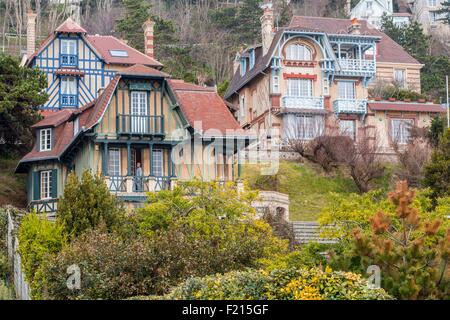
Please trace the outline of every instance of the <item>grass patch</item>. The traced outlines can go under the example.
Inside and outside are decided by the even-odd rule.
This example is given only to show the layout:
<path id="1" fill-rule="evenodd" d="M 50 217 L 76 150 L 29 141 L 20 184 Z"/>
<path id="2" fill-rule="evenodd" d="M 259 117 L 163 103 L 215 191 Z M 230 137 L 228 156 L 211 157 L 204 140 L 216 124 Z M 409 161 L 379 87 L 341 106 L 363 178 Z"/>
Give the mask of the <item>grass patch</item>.
<path id="1" fill-rule="evenodd" d="M 27 200 L 26 195 L 26 174 L 15 174 L 14 171 L 19 160 L 20 159 L 15 158 L 7 159 L 0 159 L 0 207 L 9 204 L 21 208 L 25 208 Z"/>
<path id="2" fill-rule="evenodd" d="M 258 165 L 247 165 L 243 166 L 242 177 L 247 180 L 252 188 L 263 190 L 270 190 L 277 191 L 288 194 L 290 198 L 290 219 L 294 221 L 297 220 L 316 220 L 322 208 L 328 204 L 332 199 L 330 195 L 332 192 L 345 195 L 351 193 L 358 192 L 356 186 L 351 178 L 347 177 L 341 172 L 337 171 L 332 174 L 326 174 L 318 167 L 308 162 L 304 163 L 285 161 L 281 161 L 279 170 L 277 175 L 273 176 L 261 176 Z"/>

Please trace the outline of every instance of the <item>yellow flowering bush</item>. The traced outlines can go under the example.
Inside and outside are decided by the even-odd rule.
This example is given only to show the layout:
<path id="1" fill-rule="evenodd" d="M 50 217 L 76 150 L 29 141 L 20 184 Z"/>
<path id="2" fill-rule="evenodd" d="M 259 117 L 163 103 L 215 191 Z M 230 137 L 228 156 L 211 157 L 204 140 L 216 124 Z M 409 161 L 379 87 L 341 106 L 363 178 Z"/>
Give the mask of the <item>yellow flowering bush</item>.
<path id="1" fill-rule="evenodd" d="M 353 300 L 392 299 L 383 289 L 371 289 L 368 282 L 359 275 L 349 272 L 334 271 L 328 267 L 323 270 L 319 268 L 298 269 L 294 268 L 284 269 L 277 269 L 269 271 L 250 269 L 243 271 L 233 271 L 228 273 L 204 277 L 192 277 L 171 290 L 169 294 L 163 297 L 164 299 L 201 300 L 303 300 Z"/>

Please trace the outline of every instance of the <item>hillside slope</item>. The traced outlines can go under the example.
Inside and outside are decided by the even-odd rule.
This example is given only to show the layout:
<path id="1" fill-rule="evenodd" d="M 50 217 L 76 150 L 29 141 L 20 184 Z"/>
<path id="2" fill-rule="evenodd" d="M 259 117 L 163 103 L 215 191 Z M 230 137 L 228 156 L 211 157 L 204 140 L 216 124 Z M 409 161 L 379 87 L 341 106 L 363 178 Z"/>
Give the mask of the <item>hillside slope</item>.
<path id="1" fill-rule="evenodd" d="M 18 162 L 18 159 L 0 159 L 0 206 L 8 204 L 21 208 L 26 207 L 26 176 L 22 174 L 19 175 L 14 173 L 15 168 Z"/>
<path id="2" fill-rule="evenodd" d="M 354 183 L 350 178 L 339 172 L 328 175 L 323 172 L 320 168 L 308 162 L 304 163 L 281 161 L 278 174 L 274 176 L 260 176 L 258 167 L 254 165 L 245 165 L 243 169 L 243 178 L 249 182 L 250 187 L 262 190 L 270 190 L 277 191 L 288 194 L 290 198 L 290 220 L 296 221 L 301 220 L 309 221 L 316 220 L 322 208 L 331 201 L 330 193 L 347 194 L 358 191 Z"/>

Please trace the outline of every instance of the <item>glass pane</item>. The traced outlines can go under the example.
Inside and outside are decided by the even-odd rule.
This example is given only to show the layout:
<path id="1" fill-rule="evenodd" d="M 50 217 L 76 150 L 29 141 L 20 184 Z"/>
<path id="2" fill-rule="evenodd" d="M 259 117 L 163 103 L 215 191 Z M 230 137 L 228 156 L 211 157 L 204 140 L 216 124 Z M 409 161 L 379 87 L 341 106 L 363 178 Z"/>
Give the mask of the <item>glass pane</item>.
<path id="1" fill-rule="evenodd" d="M 153 169 L 153 175 L 159 177 L 163 176 L 163 155 L 162 150 L 156 149 L 154 150 L 153 151 L 152 157 Z"/>

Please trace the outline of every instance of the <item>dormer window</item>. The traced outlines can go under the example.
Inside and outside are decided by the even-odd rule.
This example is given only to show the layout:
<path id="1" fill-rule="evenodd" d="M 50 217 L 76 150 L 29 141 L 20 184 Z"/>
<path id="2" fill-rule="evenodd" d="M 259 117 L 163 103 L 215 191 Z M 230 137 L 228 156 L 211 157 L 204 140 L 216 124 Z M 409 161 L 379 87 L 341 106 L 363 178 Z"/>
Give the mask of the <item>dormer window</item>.
<path id="1" fill-rule="evenodd" d="M 245 58 L 242 58 L 240 62 L 240 72 L 241 76 L 244 76 L 246 72 L 247 66 L 247 62 Z"/>
<path id="2" fill-rule="evenodd" d="M 40 145 L 39 149 L 41 152 L 44 151 L 50 151 L 51 149 L 52 133 L 52 129 L 48 128 L 46 129 L 42 129 L 40 130 L 39 141 L 40 142 L 39 147 Z"/>
<path id="3" fill-rule="evenodd" d="M 253 48 L 250 52 L 249 61 L 249 69 L 252 69 L 254 67 L 255 63 L 255 51 Z"/>
<path id="4" fill-rule="evenodd" d="M 79 131 L 79 117 L 78 118 L 77 116 L 73 122 L 73 135 L 75 136 Z"/>
<path id="5" fill-rule="evenodd" d="M 77 57 L 77 45 L 76 40 L 68 39 L 62 39 L 61 41 L 60 56 L 60 62 L 61 66 L 72 67 L 73 67 L 77 66 L 78 62 Z"/>
<path id="6" fill-rule="evenodd" d="M 292 44 L 287 46 L 286 51 L 286 59 L 289 60 L 295 60 L 299 61 L 306 60 L 312 60 L 312 55 L 311 50 L 307 47 L 303 45 L 299 44 Z"/>

